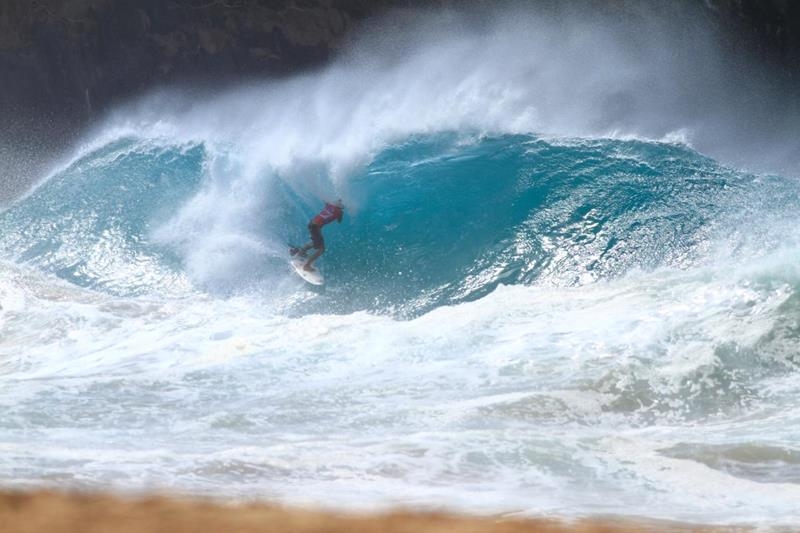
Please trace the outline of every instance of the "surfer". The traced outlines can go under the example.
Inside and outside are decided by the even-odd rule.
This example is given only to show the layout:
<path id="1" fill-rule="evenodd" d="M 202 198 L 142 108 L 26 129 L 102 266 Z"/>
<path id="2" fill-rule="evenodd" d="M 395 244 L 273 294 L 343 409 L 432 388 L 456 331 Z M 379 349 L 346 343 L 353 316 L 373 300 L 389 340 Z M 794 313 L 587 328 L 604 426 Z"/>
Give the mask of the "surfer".
<path id="1" fill-rule="evenodd" d="M 291 256 L 299 255 L 303 258 L 307 251 L 312 248 L 317 249 L 307 260 L 303 268 L 307 271 L 311 272 L 315 271 L 313 264 L 324 252 L 324 241 L 321 230 L 323 226 L 332 222 L 335 220 L 341 223 L 343 216 L 344 205 L 340 199 L 334 204 L 326 202 L 325 207 L 310 221 L 308 225 L 311 241 L 301 248 L 291 247 L 290 252 Z"/>

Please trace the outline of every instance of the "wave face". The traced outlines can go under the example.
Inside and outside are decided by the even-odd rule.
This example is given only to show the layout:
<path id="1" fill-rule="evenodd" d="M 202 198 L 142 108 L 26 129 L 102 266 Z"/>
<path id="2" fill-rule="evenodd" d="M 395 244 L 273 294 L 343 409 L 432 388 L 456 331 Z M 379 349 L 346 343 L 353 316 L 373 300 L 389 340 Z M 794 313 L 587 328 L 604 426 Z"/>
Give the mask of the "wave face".
<path id="1" fill-rule="evenodd" d="M 411 137 L 380 152 L 346 187 L 357 208 L 348 211 L 343 225 L 327 226 L 328 250 L 321 262 L 330 283 L 322 308 L 303 301 L 304 312 L 365 310 L 407 317 L 485 296 L 502 283 L 566 287 L 619 278 L 633 270 L 697 267 L 715 259 L 719 247 L 753 246 L 752 237 L 732 228 L 789 222 L 797 192 L 795 182 L 737 173 L 679 144 L 633 140 L 544 139 L 528 135 L 465 138 L 454 133 Z M 263 291 L 292 279 L 284 263 L 287 244 L 308 241 L 305 225 L 321 204 L 303 199 L 303 192 L 277 175 L 265 176 L 262 196 L 246 204 L 235 191 L 242 183 L 208 183 L 208 169 L 216 164 L 202 145 L 157 147 L 143 140 L 124 138 L 87 153 L 1 216 L 0 248 L 8 259 L 35 266 L 79 286 L 122 296 L 207 290 L 219 295 Z M 234 207 L 211 201 L 223 186 Z M 764 196 L 786 200 L 766 203 Z"/>
<path id="2" fill-rule="evenodd" d="M 512 16 L 444 32 L 445 17 L 381 42 L 367 37 L 326 70 L 283 81 L 239 87 L 205 100 L 160 93 L 118 111 L 73 157 L 0 215 L 0 476 L 7 487 L 53 486 L 130 491 L 162 489 L 221 497 L 371 508 L 391 505 L 566 516 L 613 513 L 708 523 L 780 526 L 799 523 L 800 469 L 796 399 L 800 393 L 800 235 L 794 218 L 800 206 L 800 182 L 789 176 L 742 171 L 701 147 L 724 109 L 703 117 L 685 96 L 701 86 L 686 78 L 688 89 L 663 105 L 664 85 L 650 96 L 650 83 L 678 73 L 686 49 L 649 28 L 656 41 L 632 55 L 617 30 L 550 19 L 522 24 Z M 324 290 L 309 288 L 289 270 L 287 246 L 307 239 L 306 224 L 326 199 L 341 197 L 348 206 L 343 223 L 325 226 Z M 704 122 L 698 144 L 689 144 L 693 131 L 666 134 Z M 647 61 L 665 54 L 675 60 L 656 70 Z M 560 48 L 547 43 L 558 36 L 572 36 Z"/>
<path id="3" fill-rule="evenodd" d="M 20 263 L 27 263 L 80 286 L 117 293 L 133 295 L 175 285 L 180 279 L 174 253 L 147 242 L 148 229 L 157 219 L 171 214 L 199 184 L 203 159 L 202 149 L 162 149 L 128 140 L 119 140 L 89 153 L 49 180 L 46 184 L 2 214 L 2 248 L 4 255 Z"/>
<path id="4" fill-rule="evenodd" d="M 639 141 L 567 139 L 549 141 L 528 135 L 464 138 L 450 133 L 412 137 L 379 153 L 370 164 L 348 182 L 348 192 L 358 207 L 348 212 L 343 225 L 328 226 L 329 250 L 322 261 L 335 302 L 338 291 L 349 296 L 333 309 L 344 313 L 360 310 L 415 316 L 437 307 L 478 299 L 502 283 L 568 287 L 621 277 L 632 270 L 698 266 L 711 260 L 714 246 L 747 246 L 747 236 L 730 231 L 730 226 L 755 225 L 788 217 L 797 193 L 794 181 L 758 177 L 730 170 L 680 144 Z M 212 161 L 202 145 L 158 147 L 128 137 L 89 152 L 2 215 L 2 251 L 12 261 L 33 265 L 79 286 L 125 296 L 195 289 L 227 292 L 268 288 L 289 275 L 284 260 L 286 244 L 308 241 L 305 225 L 321 204 L 307 201 L 291 184 L 271 175 L 264 178 L 271 197 L 254 202 L 248 211 L 264 210 L 264 221 L 249 228 L 250 236 L 234 235 L 235 223 L 219 231 L 184 231 L 187 224 L 214 227 L 221 206 L 207 195 L 231 195 L 241 183 L 227 183 L 225 192 L 208 192 L 219 185 L 201 187 Z M 208 263 L 228 252 L 226 272 L 194 272 L 191 266 L 199 249 Z M 763 196 L 786 199 L 767 204 Z M 259 215 L 249 212 L 239 216 L 254 219 Z M 220 287 L 213 281 L 227 277 Z M 238 260 L 246 272 L 235 269 Z"/>
<path id="5" fill-rule="evenodd" d="M 686 148 L 674 145 L 641 142 L 569 140 L 549 142 L 529 136 L 519 135 L 483 139 L 464 145 L 451 136 L 410 140 L 379 155 L 366 172 L 351 185 L 355 192 L 374 200 L 374 208 L 354 216 L 351 225 L 343 231 L 341 250 L 331 254 L 331 273 L 346 279 L 347 291 L 361 293 L 365 309 L 397 308 L 415 313 L 480 298 L 502 283 L 567 287 L 616 278 L 633 269 L 696 264 L 703 256 L 710 228 L 728 206 L 727 198 L 737 189 L 747 188 L 746 181 Z"/>

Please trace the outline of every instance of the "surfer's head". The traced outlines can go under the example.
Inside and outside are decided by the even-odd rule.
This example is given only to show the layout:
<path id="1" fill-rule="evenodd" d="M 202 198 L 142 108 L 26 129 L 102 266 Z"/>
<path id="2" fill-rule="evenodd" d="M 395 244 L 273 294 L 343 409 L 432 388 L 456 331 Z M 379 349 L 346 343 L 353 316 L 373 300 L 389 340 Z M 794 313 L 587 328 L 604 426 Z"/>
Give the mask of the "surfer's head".
<path id="1" fill-rule="evenodd" d="M 345 206 L 341 198 L 338 198 L 336 202 L 336 206 L 340 208 L 340 209 L 344 209 L 345 207 Z"/>

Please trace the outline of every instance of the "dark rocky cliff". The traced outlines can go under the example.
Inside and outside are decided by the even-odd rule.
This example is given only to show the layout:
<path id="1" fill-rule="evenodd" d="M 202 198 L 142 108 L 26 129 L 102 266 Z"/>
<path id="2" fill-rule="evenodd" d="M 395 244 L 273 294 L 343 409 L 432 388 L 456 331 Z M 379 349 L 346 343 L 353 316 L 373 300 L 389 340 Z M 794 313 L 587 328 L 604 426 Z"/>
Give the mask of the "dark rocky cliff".
<path id="1" fill-rule="evenodd" d="M 731 46 L 746 48 L 761 59 L 782 70 L 784 75 L 791 78 L 800 78 L 800 3 L 795 0 L 708 0 L 707 5 L 718 18 L 720 24 L 727 28 L 730 34 L 741 37 L 730 41 Z"/>
<path id="2" fill-rule="evenodd" d="M 39 154 L 51 155 L 73 142 L 79 132 L 115 104 L 155 86 L 182 83 L 205 84 L 221 83 L 245 76 L 278 76 L 325 63 L 360 20 L 403 2 L 375 0 L 0 0 L 0 115 L 4 120 L 0 133 L 0 200 L 15 195 L 17 188 L 41 171 Z"/>
<path id="3" fill-rule="evenodd" d="M 74 116 L 90 116 L 116 100 L 136 93 L 155 84 L 201 79 L 211 80 L 255 73 L 280 74 L 324 62 L 356 21 L 380 8 L 383 3 L 366 0 L 302 0 L 280 1 L 234 0 L 4 0 L 0 5 L 0 72 L 4 89 L 0 95 L 0 111 L 53 112 Z"/>
<path id="4" fill-rule="evenodd" d="M 35 117 L 68 118 L 82 123 L 116 102 L 154 85 L 188 81 L 217 81 L 245 75 L 279 75 L 320 64 L 326 61 L 360 20 L 391 7 L 420 4 L 424 2 L 381 0 L 1 0 L 0 5 L 0 113 L 19 121 Z M 790 0 L 707 0 L 705 6 L 721 25 L 730 28 L 737 37 L 730 44 L 753 50 L 792 74 L 800 68 L 800 3 Z M 639 2 L 613 2 L 615 9 Z"/>
<path id="5" fill-rule="evenodd" d="M 25 167 L 36 152 L 50 151 L 71 142 L 76 133 L 116 103 L 158 85 L 218 83 L 247 76 L 279 76 L 320 65 L 331 58 L 360 21 L 391 8 L 436 4 L 457 8 L 467 2 L 450 1 L 355 0 L 0 0 L 0 114 L 4 119 L 0 134 L 0 173 L 37 171 Z M 800 3 L 790 0 L 678 0 L 665 4 L 701 7 L 721 33 L 727 32 L 733 53 L 751 53 L 790 80 L 800 71 Z M 612 10 L 673 9 L 662 3 L 644 0 L 589 0 L 587 4 Z M 492 1 L 469 0 L 473 4 L 499 6 Z"/>

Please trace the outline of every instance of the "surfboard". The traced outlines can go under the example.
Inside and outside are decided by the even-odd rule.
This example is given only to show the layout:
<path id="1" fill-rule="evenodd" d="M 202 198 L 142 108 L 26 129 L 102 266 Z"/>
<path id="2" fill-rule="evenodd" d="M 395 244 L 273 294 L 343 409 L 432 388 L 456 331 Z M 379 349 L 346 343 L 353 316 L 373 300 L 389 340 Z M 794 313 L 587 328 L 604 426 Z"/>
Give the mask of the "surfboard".
<path id="1" fill-rule="evenodd" d="M 324 279 L 318 268 L 311 272 L 305 270 L 304 267 L 306 259 L 302 257 L 295 257 L 290 260 L 290 264 L 298 275 L 307 282 L 314 285 L 323 285 Z"/>

